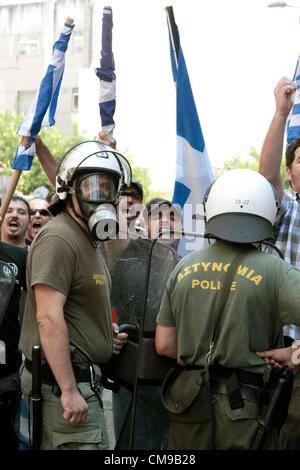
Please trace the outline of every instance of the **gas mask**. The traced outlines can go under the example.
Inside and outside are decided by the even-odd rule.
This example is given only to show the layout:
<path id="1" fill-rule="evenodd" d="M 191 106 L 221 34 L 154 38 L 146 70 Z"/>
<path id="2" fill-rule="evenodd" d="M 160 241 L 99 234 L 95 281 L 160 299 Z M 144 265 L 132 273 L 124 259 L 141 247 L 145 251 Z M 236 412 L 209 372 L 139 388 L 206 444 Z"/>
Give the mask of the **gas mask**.
<path id="1" fill-rule="evenodd" d="M 58 168 L 56 176 L 56 192 L 59 199 L 57 203 L 57 207 L 52 209 L 55 214 L 59 213 L 64 207 L 64 201 L 68 198 L 75 192 L 78 203 L 81 211 L 81 215 L 79 215 L 88 227 L 95 240 L 105 240 L 114 237 L 118 231 L 118 226 L 115 207 L 117 206 L 119 193 L 122 187 L 131 185 L 132 176 L 130 164 L 125 157 L 114 149 L 102 143 L 95 141 L 87 141 L 76 145 L 65 154 Z"/>
<path id="2" fill-rule="evenodd" d="M 115 237 L 118 232 L 118 225 L 115 208 L 118 200 L 118 195 L 116 189 L 116 182 L 113 176 L 104 172 L 102 173 L 98 172 L 81 175 L 77 177 L 75 184 L 75 191 L 84 221 L 87 223 L 90 232 L 94 240 L 99 241 L 104 241 Z"/>

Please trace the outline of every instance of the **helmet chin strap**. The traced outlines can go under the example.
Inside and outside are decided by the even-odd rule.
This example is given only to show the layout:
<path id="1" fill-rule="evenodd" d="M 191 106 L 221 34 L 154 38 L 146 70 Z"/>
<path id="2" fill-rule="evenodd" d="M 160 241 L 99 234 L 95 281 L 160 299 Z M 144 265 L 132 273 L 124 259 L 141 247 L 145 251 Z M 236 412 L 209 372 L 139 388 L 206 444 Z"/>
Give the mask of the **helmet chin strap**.
<path id="1" fill-rule="evenodd" d="M 77 218 L 78 217 L 87 227 L 88 225 L 88 218 L 84 217 L 83 216 L 80 212 L 80 215 L 75 208 L 74 204 L 73 203 L 72 196 L 69 200 L 70 202 L 70 206 Z M 77 201 L 80 208 L 80 204 L 78 200 Z"/>

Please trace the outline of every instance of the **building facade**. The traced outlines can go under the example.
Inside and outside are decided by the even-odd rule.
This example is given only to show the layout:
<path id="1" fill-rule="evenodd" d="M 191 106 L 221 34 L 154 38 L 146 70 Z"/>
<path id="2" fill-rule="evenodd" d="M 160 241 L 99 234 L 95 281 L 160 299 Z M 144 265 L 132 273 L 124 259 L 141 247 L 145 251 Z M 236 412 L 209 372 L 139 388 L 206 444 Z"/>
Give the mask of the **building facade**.
<path id="1" fill-rule="evenodd" d="M 89 81 L 94 72 L 91 67 L 93 46 L 100 43 L 102 6 L 98 5 L 98 12 L 93 0 L 0 0 L 0 111 L 13 111 L 19 113 L 26 112 L 36 93 L 51 56 L 53 43 L 59 36 L 65 20 L 68 16 L 75 19 L 75 27 L 70 40 L 66 58 L 66 66 L 60 93 L 56 117 L 56 124 L 60 131 L 68 134 L 72 129 L 72 123 L 78 122 L 79 102 L 79 83 L 83 81 L 80 77 L 88 75 Z M 84 78 L 83 89 L 90 88 Z M 97 82 L 93 75 L 94 86 L 97 87 Z M 100 51 L 98 46 L 98 56 Z M 80 126 L 82 131 L 84 126 Z"/>

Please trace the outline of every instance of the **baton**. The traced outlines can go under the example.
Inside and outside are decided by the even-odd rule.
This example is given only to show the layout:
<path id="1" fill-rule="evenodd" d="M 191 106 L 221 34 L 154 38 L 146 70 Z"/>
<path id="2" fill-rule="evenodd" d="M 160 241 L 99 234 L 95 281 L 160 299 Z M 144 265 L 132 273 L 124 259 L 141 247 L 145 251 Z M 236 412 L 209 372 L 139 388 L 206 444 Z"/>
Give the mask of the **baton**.
<path id="1" fill-rule="evenodd" d="M 41 446 L 42 438 L 42 388 L 41 349 L 40 345 L 35 345 L 32 349 L 32 391 L 31 395 L 32 405 L 32 450 L 39 450 Z"/>

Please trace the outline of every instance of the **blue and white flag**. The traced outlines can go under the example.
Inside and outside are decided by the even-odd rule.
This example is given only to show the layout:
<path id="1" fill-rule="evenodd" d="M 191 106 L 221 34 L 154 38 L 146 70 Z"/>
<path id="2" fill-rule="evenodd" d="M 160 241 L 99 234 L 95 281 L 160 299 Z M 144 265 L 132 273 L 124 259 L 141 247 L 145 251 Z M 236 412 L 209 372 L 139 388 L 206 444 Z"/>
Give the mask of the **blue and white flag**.
<path id="1" fill-rule="evenodd" d="M 109 7 L 104 7 L 103 11 L 102 28 L 102 43 L 100 64 L 100 68 L 96 68 L 96 74 L 100 80 L 100 101 L 99 99 L 100 116 L 102 125 L 102 129 L 108 137 L 112 137 L 113 131 L 115 124 L 113 117 L 115 112 L 116 102 L 116 76 L 114 72 L 115 68 L 114 59 L 112 49 L 112 36 L 113 18 L 112 9 Z"/>
<path id="2" fill-rule="evenodd" d="M 294 102 L 287 124 L 287 144 L 291 143 L 293 140 L 300 136 L 300 57 L 299 55 L 297 62 L 293 80 L 295 82 L 297 89 L 295 95 Z"/>
<path id="3" fill-rule="evenodd" d="M 51 126 L 55 124 L 55 114 L 59 92 L 63 76 L 65 65 L 65 53 L 67 49 L 69 40 L 74 27 L 73 20 L 68 19 L 65 24 L 58 40 L 54 43 L 51 61 L 43 78 L 38 91 L 23 120 L 17 132 L 18 135 L 30 138 L 31 145 L 19 146 L 11 168 L 18 170 L 29 170 L 32 164 L 32 160 L 36 150 L 35 145 L 31 137 L 38 134 L 42 127 Z"/>
<path id="4" fill-rule="evenodd" d="M 199 120 L 186 65 L 183 53 L 180 44 L 178 29 L 173 16 L 172 7 L 167 7 L 171 60 L 173 76 L 176 87 L 177 136 L 177 153 L 176 176 L 173 198 L 173 203 L 178 204 L 183 210 L 183 223 L 185 232 L 195 232 L 204 235 L 204 222 L 203 199 L 205 193 L 213 180 L 213 175 L 211 166 L 206 149 L 203 135 Z M 203 247 L 203 238 L 191 239 L 185 237 L 180 241 L 179 254 L 183 256 L 189 252 Z"/>

